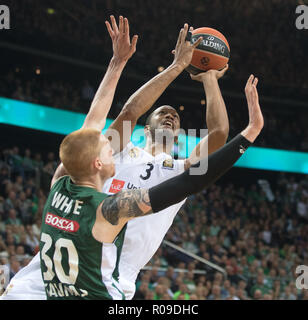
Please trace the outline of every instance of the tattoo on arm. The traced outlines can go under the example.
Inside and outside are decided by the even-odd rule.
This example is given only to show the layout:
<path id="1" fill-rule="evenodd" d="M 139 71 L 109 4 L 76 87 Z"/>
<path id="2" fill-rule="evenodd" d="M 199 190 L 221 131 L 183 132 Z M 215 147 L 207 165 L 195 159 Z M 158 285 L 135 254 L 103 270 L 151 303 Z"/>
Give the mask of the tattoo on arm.
<path id="1" fill-rule="evenodd" d="M 132 191 L 123 190 L 114 196 L 109 197 L 105 199 L 102 205 L 102 213 L 105 219 L 113 225 L 117 225 L 120 218 L 130 218 L 142 216 L 153 213 L 151 207 L 148 190 L 140 189 L 136 189 Z"/>

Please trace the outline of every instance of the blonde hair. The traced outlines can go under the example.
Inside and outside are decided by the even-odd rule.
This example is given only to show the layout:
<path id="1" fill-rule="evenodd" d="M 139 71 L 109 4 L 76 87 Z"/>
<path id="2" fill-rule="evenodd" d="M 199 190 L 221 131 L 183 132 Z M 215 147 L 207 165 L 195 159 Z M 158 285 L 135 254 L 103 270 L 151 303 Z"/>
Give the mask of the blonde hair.
<path id="1" fill-rule="evenodd" d="M 98 129 L 88 128 L 86 129 L 81 129 L 73 132 L 65 137 L 62 142 L 60 146 L 59 156 L 63 164 L 69 175 L 75 178 L 84 178 L 92 174 L 92 163 L 95 158 L 99 155 L 101 148 L 100 137 L 101 133 Z"/>

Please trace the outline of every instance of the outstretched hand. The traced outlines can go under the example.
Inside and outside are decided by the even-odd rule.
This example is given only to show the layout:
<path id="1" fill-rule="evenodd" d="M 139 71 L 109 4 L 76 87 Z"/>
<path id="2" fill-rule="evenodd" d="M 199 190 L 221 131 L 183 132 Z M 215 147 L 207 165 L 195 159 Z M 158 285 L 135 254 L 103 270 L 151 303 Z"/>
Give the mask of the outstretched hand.
<path id="1" fill-rule="evenodd" d="M 247 101 L 248 106 L 249 118 L 249 123 L 246 129 L 242 133 L 249 141 L 254 142 L 254 141 L 260 133 L 264 125 L 264 121 L 262 113 L 259 102 L 259 98 L 257 89 L 258 79 L 252 75 L 248 79 L 245 89 L 245 93 Z"/>
<path id="2" fill-rule="evenodd" d="M 245 93 L 247 101 L 249 114 L 249 125 L 254 128 L 261 131 L 264 125 L 264 121 L 259 102 L 259 98 L 257 88 L 258 80 L 259 79 L 253 76 L 255 75 L 251 75 L 248 80 L 245 89 Z"/>
<path id="3" fill-rule="evenodd" d="M 193 53 L 195 48 L 200 44 L 203 39 L 202 37 L 199 37 L 197 41 L 196 42 L 192 44 L 191 42 L 186 39 L 188 31 L 188 24 L 185 24 L 183 28 L 180 31 L 177 42 L 176 47 L 172 52 L 174 55 L 174 59 L 173 63 L 179 66 L 184 69 L 183 70 L 188 67 L 192 59 Z M 190 27 L 189 31 L 191 32 L 193 31 L 193 27 Z"/>
<path id="4" fill-rule="evenodd" d="M 136 50 L 136 46 L 138 38 L 138 34 L 133 36 L 132 40 L 130 40 L 130 36 L 129 23 L 127 18 L 119 17 L 119 27 L 114 17 L 115 16 L 110 16 L 111 24 L 107 21 L 105 21 L 106 26 L 112 41 L 114 58 L 115 58 L 121 61 L 126 62 L 129 60 Z"/>

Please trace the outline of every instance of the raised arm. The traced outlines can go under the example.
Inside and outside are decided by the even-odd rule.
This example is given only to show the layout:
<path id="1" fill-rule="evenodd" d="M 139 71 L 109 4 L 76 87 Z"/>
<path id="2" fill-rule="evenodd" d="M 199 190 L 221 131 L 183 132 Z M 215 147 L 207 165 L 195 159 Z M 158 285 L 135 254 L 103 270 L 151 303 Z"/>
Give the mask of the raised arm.
<path id="1" fill-rule="evenodd" d="M 90 109 L 83 124 L 82 128 L 95 128 L 101 131 L 104 127 L 106 122 L 106 118 L 112 104 L 116 88 L 122 72 L 127 62 L 136 50 L 136 45 L 138 37 L 135 35 L 130 42 L 129 26 L 127 18 L 119 17 L 119 29 L 117 26 L 114 16 L 111 16 L 111 20 L 112 28 L 108 21 L 106 21 L 106 26 L 112 40 L 113 48 L 113 56 L 110 62 L 104 77 L 99 87 L 91 104 Z M 68 174 L 67 173 L 62 163 L 58 167 L 51 181 L 51 186 L 61 177 Z"/>
<path id="2" fill-rule="evenodd" d="M 111 17 L 111 24 L 107 21 L 105 22 L 110 36 L 112 40 L 113 50 L 113 56 L 109 64 L 107 71 L 95 95 L 88 113 L 82 128 L 95 128 L 101 131 L 104 127 L 106 122 L 106 118 L 112 104 L 116 88 L 122 72 L 127 62 L 136 50 L 136 45 L 138 37 L 136 34 L 130 41 L 129 24 L 127 18 L 119 17 L 119 28 L 113 15 Z"/>
<path id="3" fill-rule="evenodd" d="M 190 170 L 186 170 L 183 174 L 177 176 L 147 190 L 140 189 L 136 190 L 121 190 L 118 194 L 109 197 L 104 200 L 100 209 L 105 222 L 107 222 L 115 226 L 119 224 L 122 226 L 130 219 L 157 212 L 183 200 L 188 196 L 199 192 L 213 184 L 217 179 L 229 170 L 255 140 L 262 130 L 264 123 L 263 116 L 260 108 L 256 86 L 259 81 L 253 75 L 249 79 L 245 90 L 248 104 L 249 116 L 249 124 L 244 130 L 228 143 L 208 157 L 208 168 L 207 172 L 199 175 L 190 175 Z"/>
<path id="4" fill-rule="evenodd" d="M 124 106 L 122 111 L 109 128 L 119 132 L 120 136 L 120 146 L 113 145 L 111 140 L 112 146 L 115 152 L 121 152 L 130 140 L 130 135 L 123 133 L 123 122 L 128 121 L 130 132 L 132 132 L 139 118 L 149 110 L 166 89 L 190 63 L 193 55 L 194 48 L 197 47 L 202 40 L 202 37 L 195 43 L 191 45 L 190 41 L 186 41 L 186 37 L 188 32 L 188 24 L 185 24 L 179 34 L 175 50 L 174 51 L 174 59 L 171 65 L 153 78 L 144 85 L 130 97 Z M 108 130 L 105 135 L 108 136 Z"/>
<path id="5" fill-rule="evenodd" d="M 228 69 L 228 65 L 220 71 L 214 70 L 210 70 L 207 72 L 196 75 L 191 75 L 191 78 L 202 83 L 204 88 L 207 103 L 206 112 L 206 122 L 208 131 L 208 135 L 202 139 L 192 152 L 189 158 L 185 159 L 185 169 L 188 169 L 192 165 L 207 157 L 225 144 L 227 140 L 229 132 L 229 120 L 224 100 L 219 87 L 218 80 L 222 77 Z"/>

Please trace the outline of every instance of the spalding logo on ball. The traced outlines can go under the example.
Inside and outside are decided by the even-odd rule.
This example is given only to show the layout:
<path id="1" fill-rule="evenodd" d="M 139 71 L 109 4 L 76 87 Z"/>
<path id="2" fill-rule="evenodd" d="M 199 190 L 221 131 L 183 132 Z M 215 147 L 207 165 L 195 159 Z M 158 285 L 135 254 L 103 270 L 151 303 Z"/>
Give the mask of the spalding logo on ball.
<path id="1" fill-rule="evenodd" d="M 220 70 L 225 67 L 229 60 L 230 56 L 230 47 L 228 42 L 224 35 L 215 29 L 206 27 L 202 27 L 194 30 L 192 32 L 191 42 L 193 43 L 197 41 L 199 37 L 203 37 L 202 42 L 198 45 L 194 51 L 192 59 L 190 66 L 186 68 L 188 72 L 195 75 L 209 70 L 211 69 Z"/>

